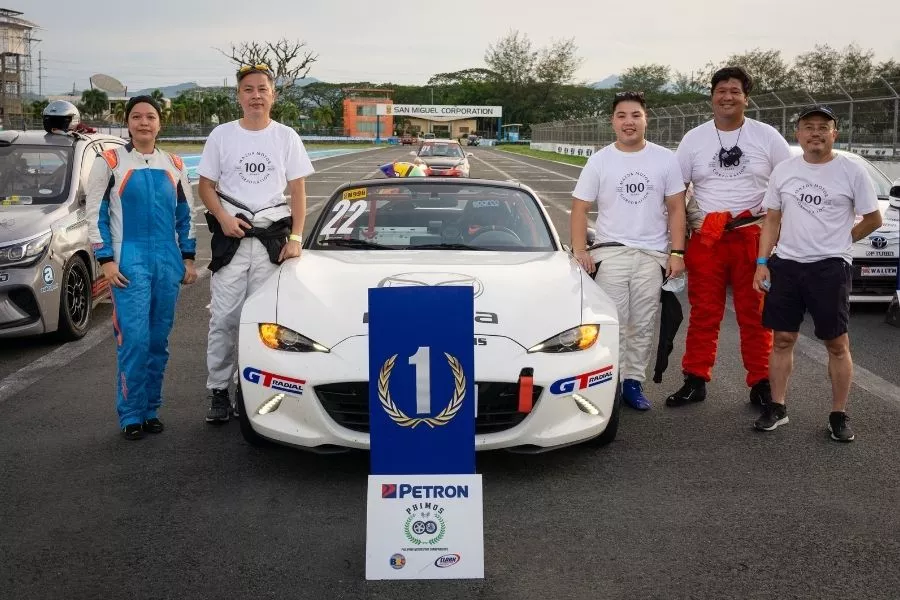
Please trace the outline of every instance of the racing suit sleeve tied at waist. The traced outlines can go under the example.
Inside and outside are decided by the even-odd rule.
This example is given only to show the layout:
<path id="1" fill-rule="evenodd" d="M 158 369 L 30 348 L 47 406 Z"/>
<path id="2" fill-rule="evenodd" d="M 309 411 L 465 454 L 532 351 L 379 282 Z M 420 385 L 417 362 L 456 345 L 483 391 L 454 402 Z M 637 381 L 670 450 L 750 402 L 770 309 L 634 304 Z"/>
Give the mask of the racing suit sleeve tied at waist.
<path id="1" fill-rule="evenodd" d="M 291 231 L 292 223 L 292 218 L 288 215 L 266 227 L 252 227 L 244 230 L 244 237 L 249 238 L 257 238 L 266 248 L 271 263 L 280 264 L 279 259 L 282 249 L 286 244 Z M 217 219 L 210 213 L 206 211 L 205 216 L 209 229 L 212 234 L 211 245 L 212 258 L 207 268 L 214 273 L 231 262 L 243 238 L 226 237 Z M 235 217 L 253 225 L 243 213 L 238 213 Z"/>
<path id="2" fill-rule="evenodd" d="M 710 213 L 705 216 L 700 227 L 696 231 L 701 235 L 701 242 L 707 246 L 712 246 L 721 239 L 722 235 L 726 232 L 750 225 L 760 224 L 763 216 L 753 215 L 748 211 L 744 211 L 736 217 L 732 218 L 729 212 L 725 212 L 720 212 Z"/>

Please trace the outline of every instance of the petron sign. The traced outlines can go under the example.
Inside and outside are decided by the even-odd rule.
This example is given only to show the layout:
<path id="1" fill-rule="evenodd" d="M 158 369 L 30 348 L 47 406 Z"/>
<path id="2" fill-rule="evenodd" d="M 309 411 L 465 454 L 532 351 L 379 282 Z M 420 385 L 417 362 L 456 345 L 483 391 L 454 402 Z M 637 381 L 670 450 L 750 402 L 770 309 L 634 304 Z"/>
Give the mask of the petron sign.
<path id="1" fill-rule="evenodd" d="M 420 118 L 437 121 L 447 121 L 477 118 L 502 118 L 502 106 L 437 105 L 380 104 L 376 104 L 376 114 L 380 116 L 407 117 Z"/>

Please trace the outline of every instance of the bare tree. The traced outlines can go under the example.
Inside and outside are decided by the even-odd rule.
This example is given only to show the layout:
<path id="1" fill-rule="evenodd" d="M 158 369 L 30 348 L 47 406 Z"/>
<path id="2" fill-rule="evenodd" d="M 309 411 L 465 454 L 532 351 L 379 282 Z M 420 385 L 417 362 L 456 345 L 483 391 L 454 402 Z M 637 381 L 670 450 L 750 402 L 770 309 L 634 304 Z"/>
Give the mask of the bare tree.
<path id="1" fill-rule="evenodd" d="M 239 67 L 247 65 L 266 64 L 271 68 L 276 78 L 276 88 L 279 94 L 294 86 L 296 81 L 307 76 L 313 63 L 317 61 L 318 56 L 306 49 L 306 43 L 301 41 L 293 41 L 282 38 L 275 42 L 263 42 L 255 41 L 232 44 L 229 52 L 216 48 L 220 52 Z"/>

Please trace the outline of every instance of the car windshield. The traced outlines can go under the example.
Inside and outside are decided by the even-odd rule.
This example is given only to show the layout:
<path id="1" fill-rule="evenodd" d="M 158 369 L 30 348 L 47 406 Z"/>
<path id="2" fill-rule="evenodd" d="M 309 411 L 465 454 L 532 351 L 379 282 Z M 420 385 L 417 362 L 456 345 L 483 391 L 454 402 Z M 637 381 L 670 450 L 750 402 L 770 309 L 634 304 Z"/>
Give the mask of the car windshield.
<path id="1" fill-rule="evenodd" d="M 0 205 L 61 203 L 67 199 L 71 174 L 73 150 L 71 147 L 60 147 L 45 145 L 14 145 L 0 146 Z"/>
<path id="2" fill-rule="evenodd" d="M 891 186 L 891 181 L 876 167 L 872 163 L 862 158 L 858 157 L 855 159 L 863 165 L 874 185 L 876 191 L 876 195 L 881 199 L 888 199 Z"/>
<path id="3" fill-rule="evenodd" d="M 400 184 L 373 184 L 347 189 L 335 194 L 324 207 L 314 227 L 311 237 L 311 248 L 327 250 L 415 250 L 460 250 L 549 251 L 557 249 L 552 234 L 535 197 L 523 190 L 484 183 L 436 183 L 418 179 Z"/>
<path id="4" fill-rule="evenodd" d="M 426 144 L 421 147 L 418 155 L 421 157 L 445 157 L 460 158 L 464 156 L 464 154 L 461 147 L 455 144 Z"/>

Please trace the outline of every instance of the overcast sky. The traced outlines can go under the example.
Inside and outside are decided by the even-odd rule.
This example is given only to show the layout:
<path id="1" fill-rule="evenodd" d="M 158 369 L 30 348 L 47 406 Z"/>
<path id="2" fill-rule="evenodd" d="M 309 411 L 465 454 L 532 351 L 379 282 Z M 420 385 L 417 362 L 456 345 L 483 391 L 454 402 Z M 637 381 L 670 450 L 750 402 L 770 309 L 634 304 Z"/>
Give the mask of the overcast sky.
<path id="1" fill-rule="evenodd" d="M 116 76 L 132 90 L 193 81 L 203 86 L 234 82 L 232 66 L 215 48 L 227 49 L 231 42 L 282 38 L 303 40 L 319 56 L 309 75 L 330 82 L 362 81 L 424 84 L 432 74 L 484 66 L 484 50 L 512 29 L 527 34 L 537 48 L 559 39 L 574 37 L 584 63 L 576 75 L 579 81 L 594 82 L 640 63 L 662 63 L 685 72 L 755 47 L 779 49 L 788 60 L 822 42 L 840 49 L 852 42 L 875 51 L 876 60 L 900 59 L 900 0 L 789 0 L 719 1 L 645 0 L 617 2 L 582 0 L 461 0 L 388 2 L 375 0 L 151 0 L 147 2 L 114 2 L 95 0 L 4 0 L 3 6 L 20 11 L 40 28 L 35 35 L 33 87 L 37 91 L 37 50 L 42 51 L 45 94 L 87 88 L 89 75 L 100 72 Z"/>

